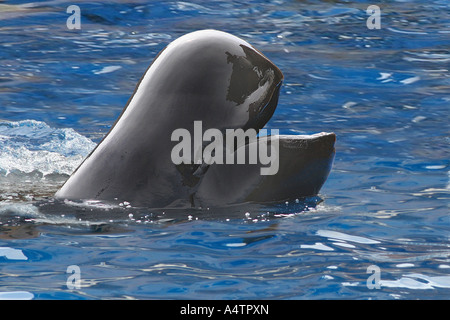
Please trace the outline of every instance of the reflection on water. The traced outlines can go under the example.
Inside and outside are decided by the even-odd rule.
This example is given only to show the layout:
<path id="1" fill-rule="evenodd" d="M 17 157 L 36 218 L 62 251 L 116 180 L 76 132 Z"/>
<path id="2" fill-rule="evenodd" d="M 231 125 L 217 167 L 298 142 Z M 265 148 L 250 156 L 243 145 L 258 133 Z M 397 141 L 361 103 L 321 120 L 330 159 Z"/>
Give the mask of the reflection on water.
<path id="1" fill-rule="evenodd" d="M 368 299 L 448 299 L 450 290 L 449 209 L 450 177 L 449 93 L 448 1 L 381 1 L 381 29 L 369 30 L 366 26 L 368 2 L 308 1 L 225 2 L 143 1 L 78 2 L 81 9 L 81 30 L 68 30 L 66 26 L 68 2 L 60 0 L 0 4 L 0 176 L 0 299 L 178 298 L 321 299 L 351 298 Z M 321 131 L 333 131 L 337 134 L 336 157 L 334 167 L 318 198 L 263 207 L 203 208 L 181 213 L 134 208 L 132 203 L 114 207 L 101 203 L 57 203 L 50 197 L 108 130 L 123 108 L 141 76 L 157 53 L 175 38 L 190 31 L 212 27 L 233 33 L 256 46 L 283 71 L 285 78 L 277 110 L 268 125 L 288 134 L 308 134 Z M 64 286 L 68 265 L 79 265 L 82 273 L 82 289 L 71 291 Z M 369 290 L 367 269 L 371 264 L 380 267 L 380 289 Z"/>

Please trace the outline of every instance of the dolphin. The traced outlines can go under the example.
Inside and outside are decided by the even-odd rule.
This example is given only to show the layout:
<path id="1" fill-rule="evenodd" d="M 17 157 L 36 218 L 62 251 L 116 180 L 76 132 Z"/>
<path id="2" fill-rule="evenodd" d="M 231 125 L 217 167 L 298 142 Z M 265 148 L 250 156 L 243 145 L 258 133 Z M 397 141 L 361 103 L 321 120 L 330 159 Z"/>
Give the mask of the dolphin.
<path id="1" fill-rule="evenodd" d="M 55 194 L 55 198 L 75 200 L 86 199 L 116 202 L 128 202 L 135 206 L 157 208 L 209 206 L 237 204 L 243 202 L 270 202 L 316 195 L 327 178 L 333 162 L 335 137 L 334 133 L 323 133 L 310 136 L 290 136 L 276 135 L 263 137 L 235 146 L 231 153 L 251 149 L 252 143 L 265 142 L 277 144 L 279 148 L 273 151 L 279 165 L 277 173 L 270 175 L 261 175 L 262 164 L 209 164 L 193 162 L 174 163 L 171 154 L 177 142 L 172 139 L 174 131 L 180 128 L 192 131 L 194 122 L 201 121 L 203 130 L 214 129 L 224 133 L 230 129 L 253 130 L 259 132 L 271 118 L 276 108 L 284 75 L 269 59 L 247 42 L 233 35 L 218 30 L 202 30 L 187 34 L 173 41 L 157 55 L 140 80 L 122 112 L 108 133 Z M 199 148 L 206 148 L 204 143 Z"/>

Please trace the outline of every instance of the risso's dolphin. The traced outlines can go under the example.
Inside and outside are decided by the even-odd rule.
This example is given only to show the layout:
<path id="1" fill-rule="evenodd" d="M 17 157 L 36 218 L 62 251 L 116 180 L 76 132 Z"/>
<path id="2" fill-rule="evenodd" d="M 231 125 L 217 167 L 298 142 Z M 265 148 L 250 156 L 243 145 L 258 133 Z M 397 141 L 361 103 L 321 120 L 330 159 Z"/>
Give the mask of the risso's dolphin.
<path id="1" fill-rule="evenodd" d="M 127 201 L 133 205 L 157 208 L 225 205 L 246 202 L 262 202 L 286 200 L 316 195 L 328 176 L 334 157 L 335 134 L 323 133 L 310 136 L 266 136 L 248 140 L 231 147 L 227 159 L 236 158 L 239 151 L 252 151 L 255 144 L 266 143 L 272 160 L 277 162 L 274 171 L 264 175 L 262 169 L 267 163 L 255 161 L 225 163 L 204 161 L 198 154 L 209 150 L 209 155 L 217 156 L 219 148 L 212 151 L 206 140 L 190 144 L 184 149 L 180 147 L 182 137 L 175 132 L 198 134 L 195 124 L 200 123 L 204 133 L 210 132 L 209 141 L 222 140 L 217 134 L 223 133 L 223 141 L 228 135 L 228 130 L 259 131 L 271 118 L 277 105 L 283 74 L 270 60 L 244 40 L 224 32 L 213 30 L 203 30 L 187 34 L 172 42 L 158 54 L 137 85 L 133 94 L 118 119 L 104 138 L 69 178 L 56 194 L 56 198 L 73 200 L 90 199 L 117 202 Z M 174 150 L 181 152 L 185 160 L 174 160 Z"/>

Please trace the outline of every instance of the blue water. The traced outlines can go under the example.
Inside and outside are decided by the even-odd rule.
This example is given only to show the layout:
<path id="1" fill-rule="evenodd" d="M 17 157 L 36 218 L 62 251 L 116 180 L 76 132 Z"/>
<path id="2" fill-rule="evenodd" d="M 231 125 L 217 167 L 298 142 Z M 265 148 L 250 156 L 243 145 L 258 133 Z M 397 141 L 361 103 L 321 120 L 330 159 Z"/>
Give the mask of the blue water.
<path id="1" fill-rule="evenodd" d="M 381 9 L 381 28 L 370 30 L 366 27 L 368 1 L 199 1 L 195 2 L 145 1 L 72 2 L 55 0 L 38 2 L 8 1 L 0 3 L 0 241 L 0 299 L 304 299 L 450 299 L 450 220 L 449 211 L 450 177 L 450 72 L 450 10 L 447 0 L 377 1 Z M 99 203 L 56 203 L 50 198 L 93 147 L 104 136 L 124 107 L 136 84 L 156 54 L 175 38 L 194 30 L 212 28 L 233 33 L 257 47 L 283 71 L 285 78 L 277 110 L 267 126 L 291 134 L 309 134 L 325 131 L 337 133 L 336 157 L 332 172 L 317 198 L 265 207 L 236 207 L 217 212 L 205 208 L 179 213 L 141 211 L 125 203 L 115 208 Z M 77 3 L 81 10 L 81 30 L 68 30 L 66 7 Z M 79 266 L 79 282 L 71 282 L 69 266 Z M 377 266 L 379 273 L 372 274 L 368 266 Z"/>

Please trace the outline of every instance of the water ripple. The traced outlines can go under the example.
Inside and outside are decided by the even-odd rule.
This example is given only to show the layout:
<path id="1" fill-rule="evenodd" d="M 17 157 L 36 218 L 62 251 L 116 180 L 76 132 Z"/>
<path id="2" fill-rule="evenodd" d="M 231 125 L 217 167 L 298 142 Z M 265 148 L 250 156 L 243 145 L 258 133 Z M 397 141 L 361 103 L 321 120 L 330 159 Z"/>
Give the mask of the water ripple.
<path id="1" fill-rule="evenodd" d="M 66 1 L 52 0 L 19 4 L 0 4 L 1 37 L 0 96 L 0 160 L 0 275 L 2 282 L 0 298 L 57 299 L 121 298 L 126 299 L 216 299 L 424 299 L 449 297 L 449 152 L 448 115 L 449 69 L 447 2 L 440 0 L 426 1 L 399 1 L 381 4 L 381 29 L 369 30 L 366 26 L 368 4 L 359 2 L 300 1 L 278 0 L 262 2 L 138 1 L 81 2 L 82 30 L 67 30 Z M 108 130 L 122 110 L 139 79 L 157 53 L 171 41 L 184 33 L 203 28 L 215 28 L 233 33 L 252 43 L 279 66 L 285 76 L 278 107 L 269 125 L 283 133 L 309 134 L 326 130 L 337 133 L 336 157 L 333 169 L 319 197 L 296 203 L 282 203 L 266 208 L 210 210 L 170 213 L 134 208 L 132 203 L 113 207 L 97 202 L 57 203 L 49 200 L 59 186 Z M 70 291 L 65 286 L 67 265 L 78 264 L 82 273 L 82 288 Z M 381 272 L 380 289 L 372 290 L 367 287 L 367 267 L 377 265 Z"/>

